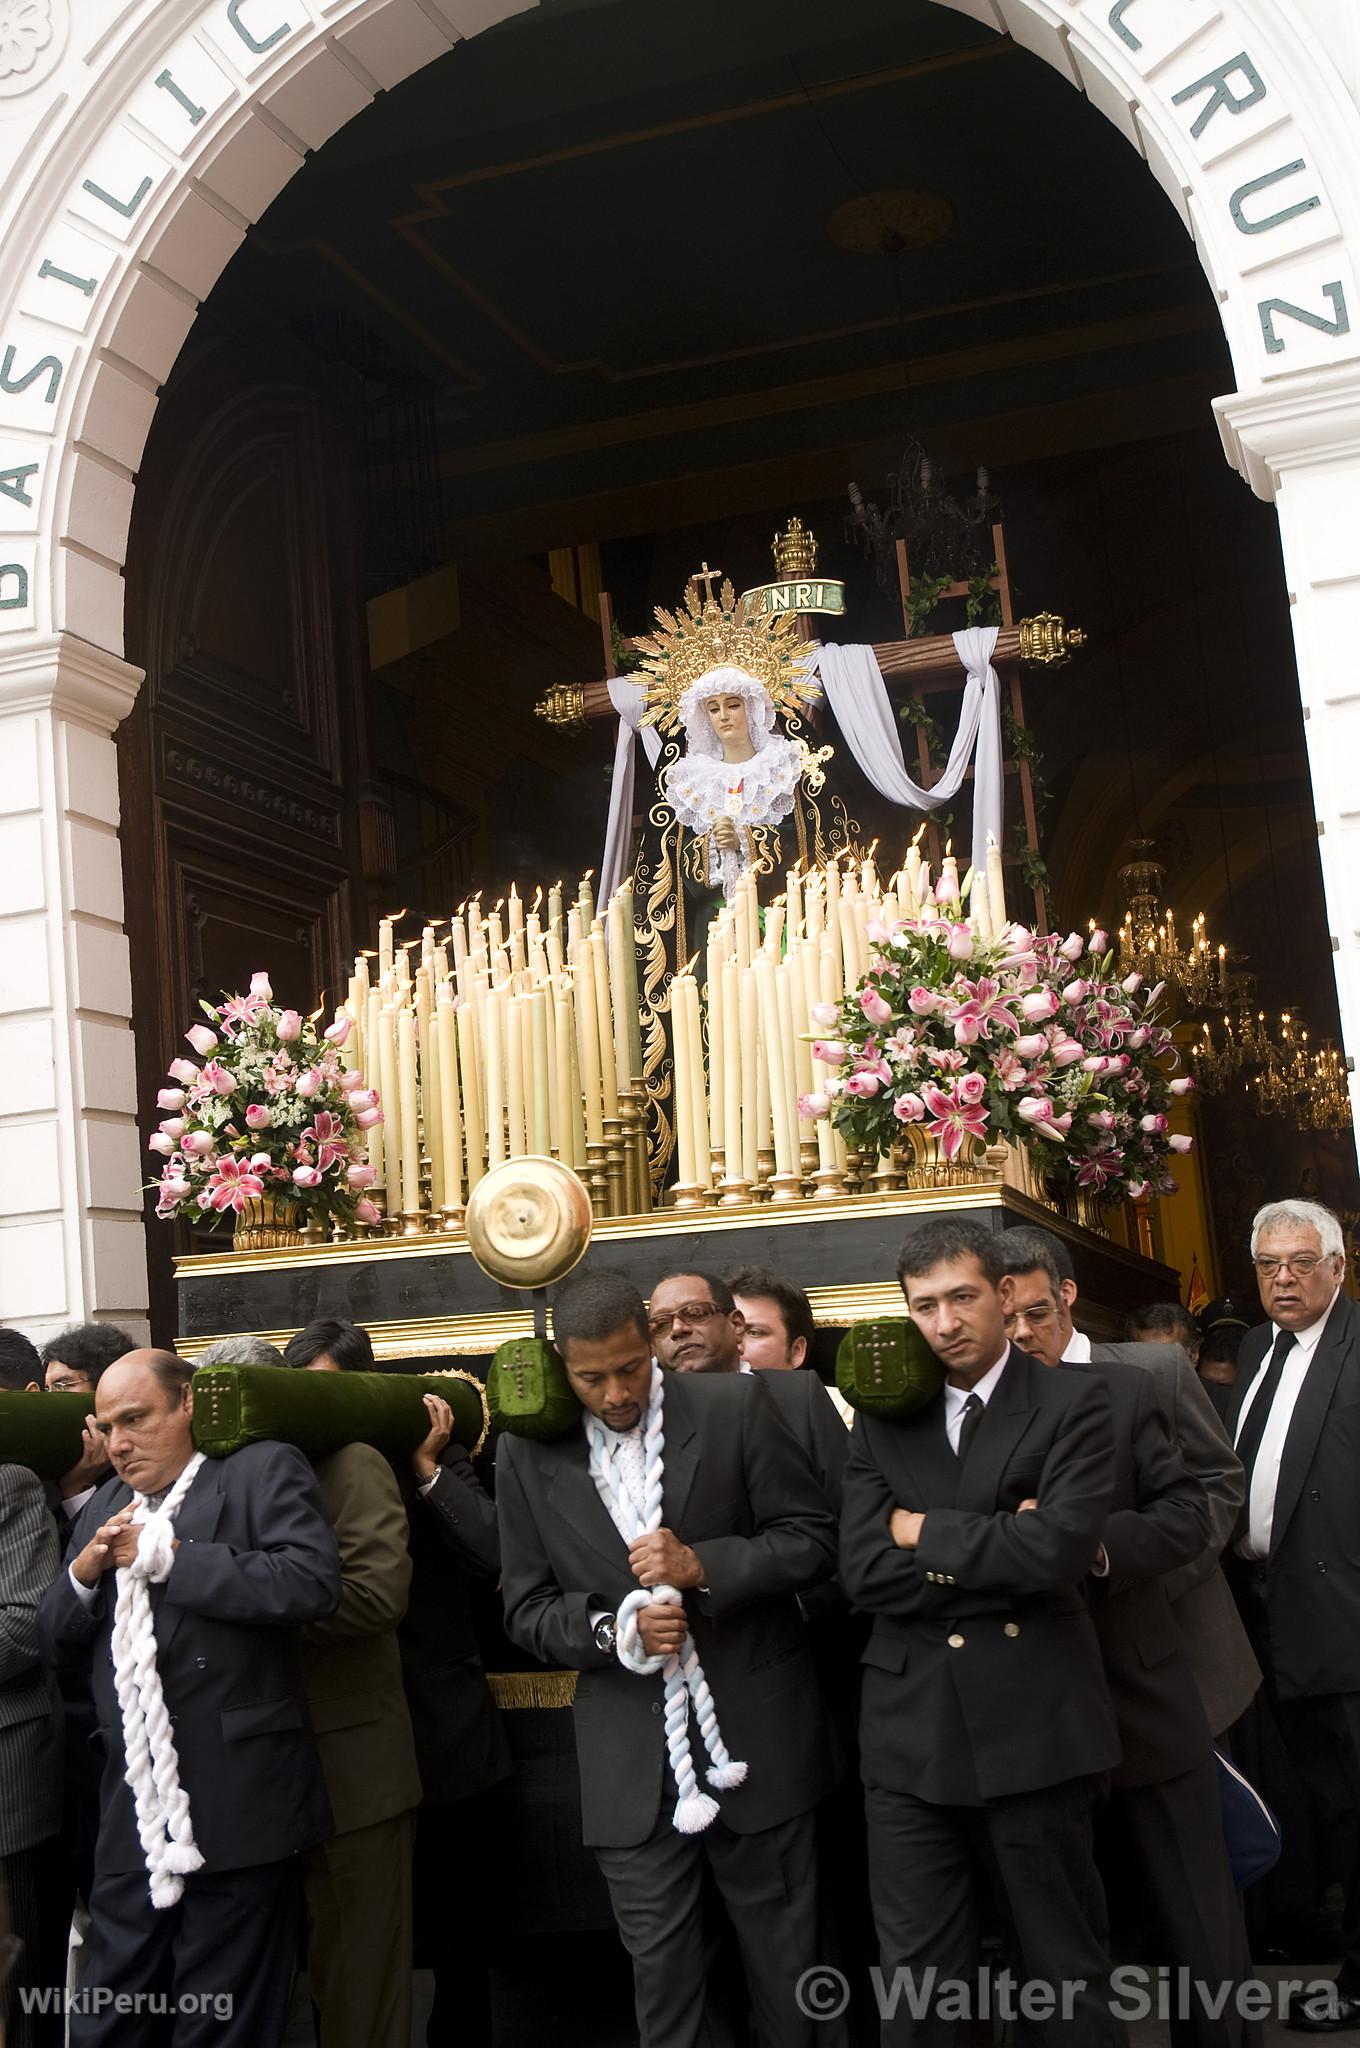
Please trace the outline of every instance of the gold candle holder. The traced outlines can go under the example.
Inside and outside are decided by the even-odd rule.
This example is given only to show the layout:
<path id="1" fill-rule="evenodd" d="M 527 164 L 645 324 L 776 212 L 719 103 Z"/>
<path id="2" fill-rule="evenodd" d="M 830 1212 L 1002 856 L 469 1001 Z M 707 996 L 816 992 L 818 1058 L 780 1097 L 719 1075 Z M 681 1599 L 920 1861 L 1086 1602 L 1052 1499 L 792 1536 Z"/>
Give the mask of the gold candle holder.
<path id="1" fill-rule="evenodd" d="M 872 1188 L 875 1193 L 884 1194 L 899 1191 L 906 1186 L 906 1176 L 899 1163 L 890 1152 L 880 1155 L 872 1175 Z"/>
<path id="2" fill-rule="evenodd" d="M 420 1209 L 401 1211 L 400 1226 L 400 1234 L 403 1238 L 418 1237 L 424 1234 L 425 1217 Z"/>
<path id="3" fill-rule="evenodd" d="M 798 1174 L 790 1172 L 775 1172 L 770 1181 L 770 1199 L 773 1204 L 786 1204 L 800 1201 L 802 1197 L 802 1181 Z"/>
<path id="4" fill-rule="evenodd" d="M 623 1126 L 621 1118 L 607 1116 L 603 1119 L 605 1166 L 608 1207 L 606 1213 L 613 1218 L 629 1213 L 626 1197 L 626 1164 L 623 1140 Z"/>
<path id="5" fill-rule="evenodd" d="M 751 1183 L 739 1175 L 723 1177 L 716 1189 L 719 1207 L 732 1207 L 747 1204 L 752 1200 L 752 1192 Z"/>
<path id="6" fill-rule="evenodd" d="M 452 1204 L 444 1207 L 440 1213 L 440 1228 L 447 1233 L 463 1230 L 465 1213 L 463 1204 Z"/>
<path id="7" fill-rule="evenodd" d="M 607 1171 L 607 1149 L 604 1144 L 587 1141 L 587 1162 L 584 1176 L 596 1218 L 605 1218 L 609 1216 L 609 1185 Z"/>
<path id="8" fill-rule="evenodd" d="M 815 1137 L 813 1138 L 800 1140 L 799 1151 L 802 1177 L 805 1182 L 812 1181 L 819 1169 L 819 1148 Z"/>
<path id="9" fill-rule="evenodd" d="M 676 1183 L 670 1191 L 674 1208 L 678 1210 L 697 1210 L 706 1206 L 705 1196 L 708 1192 L 699 1184 Z"/>
<path id="10" fill-rule="evenodd" d="M 813 1198 L 818 1200 L 847 1198 L 849 1191 L 845 1183 L 845 1176 L 834 1166 L 818 1169 L 812 1176 Z"/>
<path id="11" fill-rule="evenodd" d="M 863 1155 L 856 1150 L 848 1149 L 846 1155 L 846 1174 L 845 1181 L 847 1193 L 854 1194 L 862 1191 Z"/>
<path id="12" fill-rule="evenodd" d="M 629 1088 L 621 1094 L 621 1106 L 625 1119 L 625 1131 L 631 1145 L 634 1170 L 634 1200 L 636 1205 L 632 1213 L 643 1214 L 650 1212 L 652 1205 L 651 1177 L 647 1135 L 647 1095 L 644 1082 L 636 1077 Z"/>
<path id="13" fill-rule="evenodd" d="M 752 1193 L 755 1200 L 769 1199 L 771 1194 L 771 1185 L 775 1170 L 775 1156 L 772 1150 L 759 1150 L 757 1154 L 757 1178 Z"/>

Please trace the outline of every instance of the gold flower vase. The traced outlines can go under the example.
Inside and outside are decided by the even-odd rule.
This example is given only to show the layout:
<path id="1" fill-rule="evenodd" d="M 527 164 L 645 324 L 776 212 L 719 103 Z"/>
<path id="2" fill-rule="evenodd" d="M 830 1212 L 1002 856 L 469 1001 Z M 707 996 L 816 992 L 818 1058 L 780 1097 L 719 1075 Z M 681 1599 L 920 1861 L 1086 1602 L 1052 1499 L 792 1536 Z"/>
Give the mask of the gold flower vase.
<path id="1" fill-rule="evenodd" d="M 961 1187 L 990 1182 L 1000 1178 L 999 1171 L 989 1158 L 986 1143 L 968 1135 L 953 1159 L 946 1159 L 941 1142 L 920 1126 L 906 1125 L 903 1131 L 903 1138 L 893 1150 L 908 1189 Z"/>
<path id="2" fill-rule="evenodd" d="M 304 1242 L 304 1233 L 299 1221 L 299 1204 L 291 1199 L 266 1196 L 247 1200 L 235 1223 L 232 1242 L 235 1252 L 255 1252 L 300 1245 Z"/>

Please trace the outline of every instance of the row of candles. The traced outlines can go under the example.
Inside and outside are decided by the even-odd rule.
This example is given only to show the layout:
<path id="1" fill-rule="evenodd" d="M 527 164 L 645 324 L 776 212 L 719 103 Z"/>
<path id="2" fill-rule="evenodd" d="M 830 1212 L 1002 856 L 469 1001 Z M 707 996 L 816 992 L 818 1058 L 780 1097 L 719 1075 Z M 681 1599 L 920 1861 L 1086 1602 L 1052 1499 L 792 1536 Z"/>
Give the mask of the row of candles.
<path id="1" fill-rule="evenodd" d="M 582 1174 L 599 1215 L 641 1214 L 653 1202 L 635 909 L 631 881 L 597 912 L 588 875 L 569 901 L 559 884 L 527 908 L 516 891 L 485 914 L 476 900 L 404 943 L 395 936 L 403 912 L 381 920 L 377 952 L 356 958 L 344 1006 L 353 1026 L 343 1054 L 380 1093 L 385 1120 L 368 1134 L 388 1231 L 456 1227 L 469 1192 L 489 1167 L 522 1154 L 553 1155 Z M 668 1108 L 677 1176 L 669 1195 L 678 1208 L 844 1194 L 858 1166 L 827 1119 L 800 1115 L 800 1100 L 823 1092 L 829 1074 L 811 1051 L 819 1032 L 812 1012 L 860 986 L 869 970 L 871 924 L 940 913 L 962 915 L 957 862 L 947 853 L 936 884 L 914 841 L 901 868 L 883 882 L 871 855 L 786 874 L 784 892 L 760 915 L 754 874 L 748 870 L 706 931 L 702 986 L 692 959 L 669 982 L 673 1084 Z M 994 845 L 969 890 L 969 921 L 985 937 L 1005 918 L 1000 851 Z"/>

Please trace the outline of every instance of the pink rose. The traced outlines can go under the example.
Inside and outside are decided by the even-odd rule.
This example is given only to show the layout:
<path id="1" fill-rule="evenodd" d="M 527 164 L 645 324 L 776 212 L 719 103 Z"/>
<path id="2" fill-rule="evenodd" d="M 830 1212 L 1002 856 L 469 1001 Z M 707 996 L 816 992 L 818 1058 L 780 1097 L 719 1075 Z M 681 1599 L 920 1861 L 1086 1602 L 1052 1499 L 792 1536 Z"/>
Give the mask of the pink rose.
<path id="1" fill-rule="evenodd" d="M 986 1079 L 981 1073 L 971 1072 L 960 1075 L 955 1087 L 956 1100 L 961 1104 L 971 1106 L 982 1102 L 986 1094 Z"/>
<path id="2" fill-rule="evenodd" d="M 339 1086 L 351 1099 L 353 1104 L 355 1092 L 363 1092 L 363 1077 L 358 1069 L 342 1070 L 338 1078 Z"/>
<path id="3" fill-rule="evenodd" d="M 266 1003 L 271 1002 L 273 997 L 273 992 L 267 971 L 256 971 L 251 978 L 249 993 L 252 997 L 262 998 Z"/>
<path id="4" fill-rule="evenodd" d="M 1083 1071 L 1097 1076 L 1107 1070 L 1109 1063 L 1106 1057 L 1102 1055 L 1089 1055 L 1082 1060 Z"/>
<path id="5" fill-rule="evenodd" d="M 1114 1129 L 1115 1117 L 1111 1110 L 1106 1109 L 1099 1111 L 1091 1112 L 1088 1116 L 1088 1123 L 1099 1129 L 1109 1131 Z"/>
<path id="6" fill-rule="evenodd" d="M 302 1020 L 300 1014 L 294 1010 L 286 1009 L 279 1013 L 276 1023 L 276 1035 L 279 1043 L 291 1043 L 299 1037 L 302 1026 Z"/>
<path id="7" fill-rule="evenodd" d="M 379 1225 L 382 1220 L 381 1214 L 373 1202 L 363 1199 L 358 1202 L 355 1212 L 356 1220 L 367 1225 L 374 1226 Z"/>
<path id="8" fill-rule="evenodd" d="M 942 998 L 929 988 L 919 985 L 911 990 L 908 999 L 908 1007 L 915 1016 L 926 1016 L 934 1013 L 942 1007 Z"/>
<path id="9" fill-rule="evenodd" d="M 1136 1201 L 1148 1192 L 1149 1183 L 1145 1180 L 1129 1181 L 1126 1190 L 1128 1198 Z"/>
<path id="10" fill-rule="evenodd" d="M 336 1017 L 324 1033 L 325 1042 L 341 1048 L 346 1042 L 352 1030 L 352 1020 L 345 1012 L 337 1012 Z"/>
<path id="11" fill-rule="evenodd" d="M 813 1042 L 811 1050 L 812 1058 L 822 1064 L 835 1067 L 843 1065 L 848 1057 L 845 1045 L 838 1041 L 817 1041 Z"/>
<path id="12" fill-rule="evenodd" d="M 1120 985 L 1123 991 L 1128 994 L 1133 994 L 1142 986 L 1144 978 L 1141 973 L 1135 971 L 1124 977 Z"/>
<path id="13" fill-rule="evenodd" d="M 834 1003 L 818 1003 L 811 1006 L 810 1013 L 811 1022 L 820 1029 L 828 1029 L 834 1026 L 838 1020 L 838 1009 Z"/>
<path id="14" fill-rule="evenodd" d="M 877 1074 L 866 1071 L 851 1074 L 845 1081 L 845 1093 L 854 1097 L 871 1098 L 879 1092 L 881 1084 Z"/>
<path id="15" fill-rule="evenodd" d="M 215 1150 L 215 1142 L 213 1136 L 208 1132 L 200 1130 L 188 1132 L 181 1141 L 181 1148 L 188 1155 L 194 1158 L 206 1158 Z"/>
<path id="16" fill-rule="evenodd" d="M 361 1087 L 349 1093 L 349 1102 L 352 1109 L 357 1112 L 377 1106 L 379 1099 L 376 1091 Z"/>
<path id="17" fill-rule="evenodd" d="M 183 1117 L 170 1117 L 162 1120 L 158 1127 L 159 1131 L 166 1136 L 177 1141 L 183 1136 L 186 1126 Z"/>
<path id="18" fill-rule="evenodd" d="M 159 1091 L 157 1097 L 157 1106 L 168 1112 L 177 1112 L 185 1106 L 186 1096 L 184 1090 L 175 1088 L 164 1088 Z"/>
<path id="19" fill-rule="evenodd" d="M 907 1092 L 898 1096 L 893 1103 L 893 1114 L 899 1120 L 905 1123 L 919 1121 L 926 1115 L 925 1105 L 921 1097 L 917 1093 Z"/>
<path id="20" fill-rule="evenodd" d="M 218 1036 L 205 1025 L 194 1025 L 184 1035 L 186 1040 L 200 1056 L 207 1056 L 217 1049 L 219 1042 Z"/>
<path id="21" fill-rule="evenodd" d="M 1048 1099 L 1043 1097 L 1025 1096 L 1020 1099 L 1016 1106 L 1016 1113 L 1022 1121 L 1032 1124 L 1048 1122 L 1053 1116 L 1053 1103 Z"/>
<path id="22" fill-rule="evenodd" d="M 1081 1003 L 1088 993 L 1089 985 L 1086 981 L 1078 978 L 1066 985 L 1062 991 L 1063 1000 L 1074 1005 Z"/>
<path id="23" fill-rule="evenodd" d="M 380 1107 L 375 1106 L 357 1113 L 355 1120 L 360 1129 L 369 1129 L 384 1123 L 384 1114 Z"/>
<path id="24" fill-rule="evenodd" d="M 200 1209 L 206 1211 L 211 1205 L 211 1196 L 206 1189 L 197 1195 L 196 1199 L 197 1205 Z"/>
<path id="25" fill-rule="evenodd" d="M 1050 1133 L 1057 1132 L 1065 1136 L 1070 1129 L 1072 1122 L 1072 1112 L 1068 1111 L 1050 1119 L 1046 1127 Z"/>
<path id="26" fill-rule="evenodd" d="M 266 1105 L 250 1104 L 245 1109 L 244 1116 L 247 1127 L 251 1130 L 261 1130 L 269 1127 L 272 1122 L 272 1112 Z"/>
<path id="27" fill-rule="evenodd" d="M 1152 989 L 1147 992 L 1146 1001 L 1147 1007 L 1151 1008 L 1159 999 L 1163 993 L 1166 986 L 1165 982 L 1158 982 Z"/>
<path id="28" fill-rule="evenodd" d="M 800 1094 L 798 1101 L 798 1115 L 801 1120 L 818 1120 L 827 1116 L 830 1108 L 830 1097 L 822 1092 Z"/>
<path id="29" fill-rule="evenodd" d="M 1129 1033 L 1127 1041 L 1130 1047 L 1136 1050 L 1146 1045 L 1150 1034 L 1146 1027 L 1139 1026 Z"/>
<path id="30" fill-rule="evenodd" d="M 304 1165 L 294 1168 L 291 1178 L 296 1186 L 306 1189 L 314 1188 L 320 1185 L 322 1176 L 316 1166 Z"/>
<path id="31" fill-rule="evenodd" d="M 1041 1034 L 1028 1034 L 1015 1038 L 1013 1050 L 1021 1058 L 1027 1060 L 1037 1059 L 1046 1049 L 1047 1041 Z"/>
<path id="32" fill-rule="evenodd" d="M 1150 1113 L 1140 1118 L 1139 1127 L 1144 1133 L 1153 1134 L 1165 1133 L 1169 1127 L 1167 1116 L 1160 1114 Z"/>
<path id="33" fill-rule="evenodd" d="M 298 1096 L 307 1099 L 314 1097 L 324 1085 L 324 1077 L 317 1068 L 310 1068 L 296 1080 L 295 1089 Z"/>
<path id="34" fill-rule="evenodd" d="M 872 986 L 867 985 L 859 992 L 859 1003 L 866 1020 L 872 1024 L 881 1025 L 891 1020 L 892 1014 L 891 1006 L 884 1000 Z"/>
<path id="35" fill-rule="evenodd" d="M 347 1166 L 346 1177 L 349 1186 L 354 1189 L 364 1189 L 375 1184 L 377 1177 L 376 1168 L 367 1162 L 357 1162 Z"/>
<path id="36" fill-rule="evenodd" d="M 159 1184 L 159 1199 L 163 1202 L 178 1202 L 190 1193 L 190 1183 L 181 1176 L 167 1172 Z"/>
<path id="37" fill-rule="evenodd" d="M 1169 1092 L 1174 1097 L 1183 1097 L 1194 1091 L 1195 1085 L 1194 1079 L 1187 1076 L 1172 1080 L 1169 1084 Z"/>
<path id="38" fill-rule="evenodd" d="M 1061 1069 L 1083 1059 L 1082 1048 L 1079 1042 L 1071 1038 L 1058 1038 L 1050 1048 L 1050 1056 L 1054 1064 Z"/>
<path id="39" fill-rule="evenodd" d="M 1070 962 L 1074 962 L 1080 958 L 1085 949 L 1083 941 L 1078 933 L 1072 931 L 1057 949 L 1061 957 Z"/>
<path id="40" fill-rule="evenodd" d="M 1092 931 L 1089 941 L 1089 950 L 1092 955 L 1101 955 L 1108 949 L 1108 934 L 1102 929 L 1098 928 Z"/>
<path id="41" fill-rule="evenodd" d="M 962 962 L 971 959 L 974 949 L 974 935 L 967 925 L 960 923 L 952 926 L 947 942 L 947 950 L 953 960 Z"/>
<path id="42" fill-rule="evenodd" d="M 178 1148 L 175 1138 L 159 1131 L 152 1134 L 148 1141 L 148 1150 L 167 1158 L 173 1155 Z"/>
<path id="43" fill-rule="evenodd" d="M 1181 1154 L 1188 1154 L 1192 1149 L 1194 1141 L 1191 1136 L 1177 1133 L 1172 1133 L 1167 1140 L 1169 1149 L 1173 1152 Z"/>
<path id="44" fill-rule="evenodd" d="M 272 1162 L 269 1155 L 265 1153 L 260 1153 L 252 1156 L 250 1163 L 250 1169 L 252 1173 L 259 1175 L 272 1169 Z"/>
<path id="45" fill-rule="evenodd" d="M 1022 1016 L 1028 1021 L 1033 1022 L 1042 1021 L 1055 1015 L 1059 1006 L 1057 996 L 1050 990 L 1035 990 L 1023 997 L 1020 1006 Z"/>
<path id="46" fill-rule="evenodd" d="M 171 1077 L 187 1086 L 191 1086 L 199 1080 L 201 1070 L 196 1064 L 183 1058 L 179 1058 L 172 1062 L 167 1070 Z"/>
<path id="47" fill-rule="evenodd" d="M 210 1087 L 215 1095 L 222 1097 L 232 1094 L 236 1087 L 236 1080 L 217 1060 L 209 1061 L 202 1071 L 201 1081 Z"/>

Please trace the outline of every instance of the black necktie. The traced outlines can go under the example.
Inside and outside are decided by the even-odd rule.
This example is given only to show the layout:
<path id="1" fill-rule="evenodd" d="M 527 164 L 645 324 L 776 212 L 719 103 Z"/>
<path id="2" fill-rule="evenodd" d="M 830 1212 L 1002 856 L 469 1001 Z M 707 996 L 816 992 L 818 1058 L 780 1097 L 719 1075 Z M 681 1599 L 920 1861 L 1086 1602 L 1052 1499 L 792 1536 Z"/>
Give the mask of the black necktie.
<path id="1" fill-rule="evenodd" d="M 962 1411 L 958 1434 L 957 1457 L 961 1466 L 965 1461 L 984 1411 L 986 1406 L 976 1393 L 969 1393 Z"/>
<path id="2" fill-rule="evenodd" d="M 1285 1360 L 1297 1341 L 1295 1331 L 1282 1330 L 1277 1334 L 1266 1375 L 1253 1396 L 1235 1448 L 1245 1472 L 1247 1492 L 1243 1513 L 1248 1512 L 1253 1468 L 1281 1379 Z"/>

